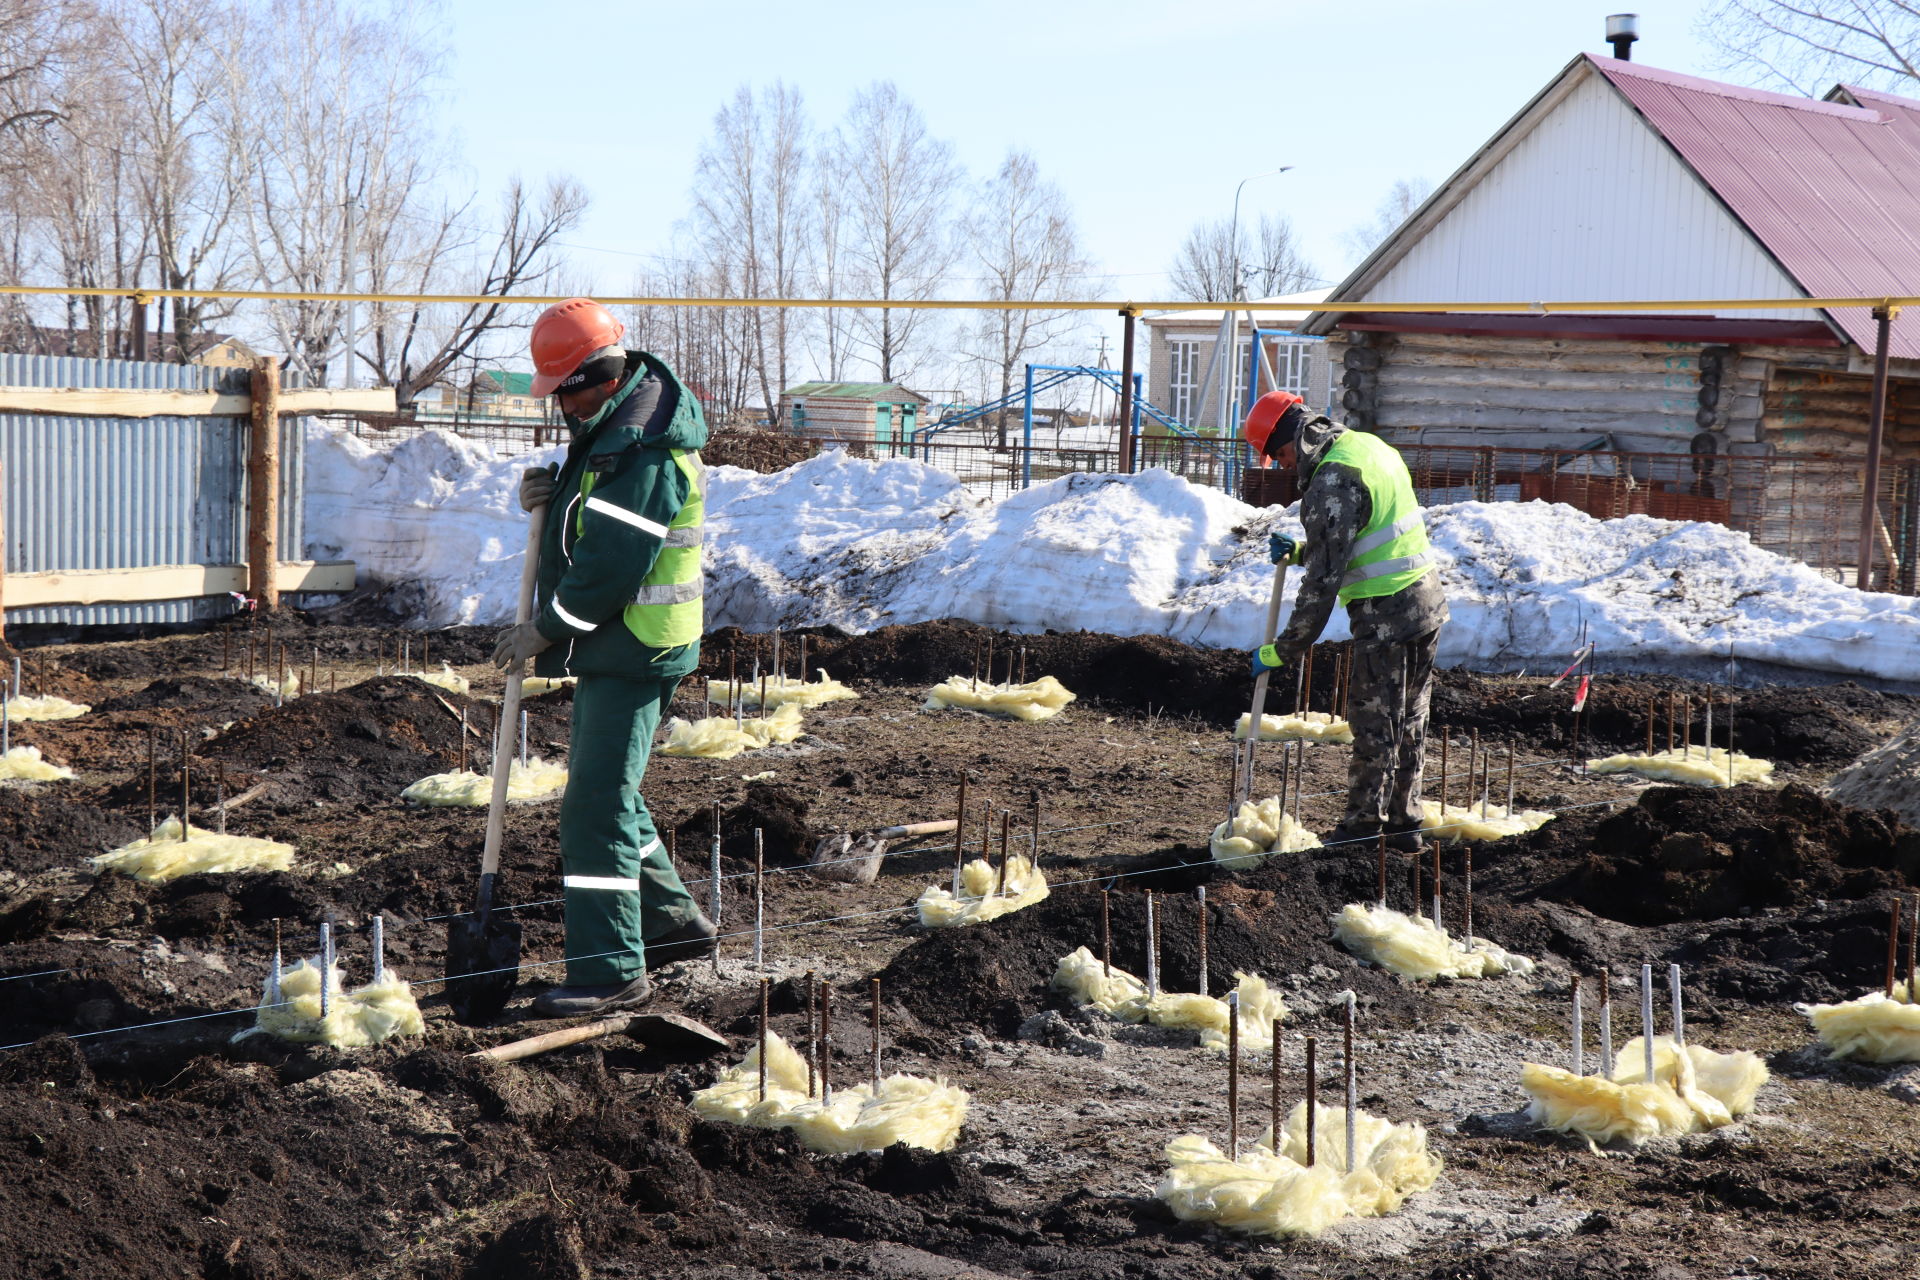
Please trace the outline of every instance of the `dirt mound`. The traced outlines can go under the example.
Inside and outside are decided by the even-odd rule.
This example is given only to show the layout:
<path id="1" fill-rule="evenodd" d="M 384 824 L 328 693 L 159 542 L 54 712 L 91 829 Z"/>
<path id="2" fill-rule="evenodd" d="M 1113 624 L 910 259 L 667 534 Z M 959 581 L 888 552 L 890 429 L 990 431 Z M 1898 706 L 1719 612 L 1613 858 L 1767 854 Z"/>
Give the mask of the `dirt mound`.
<path id="1" fill-rule="evenodd" d="M 1330 919 L 1343 905 L 1374 896 L 1373 860 L 1328 853 L 1289 858 L 1247 873 L 1226 873 L 1207 861 L 1205 850 L 1179 847 L 1146 861 L 1166 869 L 1117 881 L 1109 899 L 1113 963 L 1140 977 L 1146 974 L 1146 887 L 1155 888 L 1163 986 L 1170 991 L 1194 991 L 1198 975 L 1197 902 L 1190 889 L 1207 883 L 1210 993 L 1221 996 L 1231 988 L 1235 970 L 1258 974 L 1286 988 L 1289 975 L 1311 976 L 1320 995 L 1350 986 L 1375 1017 L 1404 1024 L 1418 1017 L 1424 1005 L 1417 990 L 1378 970 L 1362 967 L 1331 938 Z M 1068 1007 L 1048 986 L 1059 959 L 1081 945 L 1099 953 L 1101 897 L 1097 886 L 1061 888 L 1039 904 L 985 924 L 932 931 L 900 953 L 882 974 L 885 990 L 928 1026 L 945 1030 L 980 1029 L 1001 1037 L 1012 1036 L 1024 1019 L 1046 1007 Z"/>
<path id="2" fill-rule="evenodd" d="M 169 676 L 154 680 L 138 692 L 113 696 L 93 705 L 95 714 L 157 710 L 189 712 L 202 721 L 226 721 L 244 719 L 273 705 L 273 696 L 263 688 L 240 679 L 197 676 Z"/>
<path id="3" fill-rule="evenodd" d="M 101 808 L 101 797 L 89 792 L 73 793 L 73 783 L 63 783 L 42 788 L 13 785 L 0 786 L 0 870 L 24 874 L 60 866 L 83 867 L 87 857 L 119 847 L 145 834 L 144 821 Z"/>
<path id="4" fill-rule="evenodd" d="M 1879 724 L 1913 715 L 1920 701 L 1907 695 L 1883 693 L 1844 683 L 1816 688 L 1773 687 L 1735 690 L 1734 725 L 1735 745 L 1741 752 L 1787 764 L 1828 765 L 1853 759 L 1882 739 Z M 1549 691 L 1550 674 L 1533 678 L 1491 677 L 1457 669 L 1438 672 L 1431 710 L 1433 723 L 1499 741 L 1516 737 L 1540 747 L 1571 744 L 1574 680 Z M 1589 756 L 1645 745 L 1649 705 L 1656 710 L 1656 748 L 1665 748 L 1668 698 L 1676 694 L 1694 698 L 1692 742 L 1707 741 L 1703 697 L 1711 696 L 1716 704 L 1712 744 L 1725 748 L 1728 741 L 1725 690 L 1673 677 L 1606 676 L 1595 678 L 1580 724 L 1581 751 Z M 1684 725 L 1683 713 L 1676 711 L 1676 736 Z"/>
<path id="5" fill-rule="evenodd" d="M 750 869 L 754 858 L 754 830 L 761 830 L 764 859 L 768 867 L 811 864 L 820 834 L 805 822 L 810 804 L 778 784 L 759 782 L 749 784 L 742 802 L 722 812 L 722 856 Z M 712 809 L 703 807 L 676 826 L 677 854 L 691 865 L 705 865 L 712 838 Z"/>
<path id="6" fill-rule="evenodd" d="M 1783 789 L 1739 788 L 1729 791 L 1660 786 L 1644 792 L 1636 804 L 1599 820 L 1576 814 L 1554 821 L 1524 839 L 1524 846 L 1570 867 L 1540 889 L 1542 895 L 1579 904 L 1605 917 L 1640 926 L 1717 919 L 1770 908 L 1802 908 L 1827 899 L 1859 899 L 1920 882 L 1920 833 L 1873 813 L 1840 805 L 1796 784 Z"/>
<path id="7" fill-rule="evenodd" d="M 1833 777 L 1824 792 L 1838 802 L 1865 808 L 1890 810 L 1906 823 L 1920 827 L 1920 720 L 1916 722 Z"/>

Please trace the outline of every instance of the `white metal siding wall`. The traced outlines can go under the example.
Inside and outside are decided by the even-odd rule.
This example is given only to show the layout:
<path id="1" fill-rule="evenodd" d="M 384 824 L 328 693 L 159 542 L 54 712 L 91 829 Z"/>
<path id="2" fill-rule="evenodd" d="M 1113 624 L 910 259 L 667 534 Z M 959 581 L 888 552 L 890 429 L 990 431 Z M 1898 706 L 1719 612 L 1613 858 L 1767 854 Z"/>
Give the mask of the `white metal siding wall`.
<path id="1" fill-rule="evenodd" d="M 249 422 L 243 418 L 168 417 L 128 419 L 0 414 L 0 457 L 5 463 L 6 571 L 11 573 L 203 563 L 232 564 L 245 562 L 245 458 Z M 60 388 L 140 388 L 245 392 L 249 386 L 248 370 L 112 360 L 0 355 L 0 385 Z M 7 623 L 101 624 L 174 622 L 223 615 L 232 607 L 222 600 L 184 600 L 99 606 L 54 606 L 6 611 Z M 283 418 L 281 441 L 281 546 L 302 547 L 302 419 Z"/>
<path id="2" fill-rule="evenodd" d="M 1598 75 L 1589 75 L 1364 295 L 1378 301 L 1655 300 L 1669 298 L 1789 297 L 1804 295 L 1639 116 Z M 1819 319 L 1816 311 L 1741 311 L 1748 318 Z"/>

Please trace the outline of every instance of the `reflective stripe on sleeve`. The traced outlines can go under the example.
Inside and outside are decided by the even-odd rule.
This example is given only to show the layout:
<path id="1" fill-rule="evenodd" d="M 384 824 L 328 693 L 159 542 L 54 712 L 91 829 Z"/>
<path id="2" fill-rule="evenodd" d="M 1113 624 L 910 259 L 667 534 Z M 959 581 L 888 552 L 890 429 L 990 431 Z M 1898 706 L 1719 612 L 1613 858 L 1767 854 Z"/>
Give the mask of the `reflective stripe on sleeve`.
<path id="1" fill-rule="evenodd" d="M 552 607 L 556 616 L 563 622 L 577 630 L 584 632 L 590 632 L 596 629 L 598 624 L 587 622 L 573 615 L 563 607 L 556 596 L 552 603 Z"/>
<path id="2" fill-rule="evenodd" d="M 1417 510 L 1399 521 L 1360 538 L 1353 545 L 1350 552 L 1351 559 L 1362 556 L 1421 526 L 1421 514 Z"/>
<path id="3" fill-rule="evenodd" d="M 589 496 L 585 502 L 586 509 L 625 523 L 641 530 L 657 538 L 665 539 L 668 534 L 668 527 L 594 496 Z"/>
<path id="4" fill-rule="evenodd" d="M 582 876 L 567 875 L 563 877 L 563 888 L 639 892 L 640 884 L 638 878 L 622 877 Z"/>

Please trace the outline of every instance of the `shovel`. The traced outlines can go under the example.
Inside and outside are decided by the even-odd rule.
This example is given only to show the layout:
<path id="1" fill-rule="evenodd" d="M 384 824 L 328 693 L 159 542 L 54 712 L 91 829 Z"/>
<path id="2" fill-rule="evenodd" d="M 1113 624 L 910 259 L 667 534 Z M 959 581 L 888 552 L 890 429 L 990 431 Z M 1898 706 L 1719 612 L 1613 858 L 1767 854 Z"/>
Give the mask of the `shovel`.
<path id="1" fill-rule="evenodd" d="M 469 1058 L 500 1062 L 520 1060 L 557 1049 L 624 1033 L 664 1056 L 679 1061 L 697 1061 L 729 1049 L 727 1040 L 698 1021 L 676 1014 L 642 1014 L 617 1016 L 542 1034 L 468 1054 Z"/>
<path id="2" fill-rule="evenodd" d="M 1269 681 L 1270 671 L 1262 671 L 1255 681 L 1247 736 L 1243 744 L 1240 772 L 1241 794 L 1237 799 L 1249 802 L 1252 798 L 1254 753 L 1259 739 Z M 1279 634 L 1279 618 L 1289 564 L 1284 559 L 1275 569 L 1263 635 L 1268 643 Z M 1228 816 L 1229 823 L 1234 818 L 1231 811 Z"/>
<path id="3" fill-rule="evenodd" d="M 954 831 L 957 825 L 954 819 L 892 826 L 868 832 L 825 836 L 817 844 L 811 870 L 816 877 L 856 884 L 873 884 L 891 841 L 914 839 Z"/>
<path id="4" fill-rule="evenodd" d="M 501 708 L 495 727 L 491 795 L 476 908 L 472 914 L 449 922 L 445 995 L 457 1021 L 468 1026 L 490 1022 L 502 1013 L 516 986 L 521 953 L 522 925 L 517 921 L 492 917 L 493 899 L 504 832 L 504 816 L 522 688 L 522 663 L 509 668 Z M 544 504 L 530 513 L 528 539 L 516 608 L 516 623 L 524 623 L 531 616 L 539 549 L 546 511 Z"/>

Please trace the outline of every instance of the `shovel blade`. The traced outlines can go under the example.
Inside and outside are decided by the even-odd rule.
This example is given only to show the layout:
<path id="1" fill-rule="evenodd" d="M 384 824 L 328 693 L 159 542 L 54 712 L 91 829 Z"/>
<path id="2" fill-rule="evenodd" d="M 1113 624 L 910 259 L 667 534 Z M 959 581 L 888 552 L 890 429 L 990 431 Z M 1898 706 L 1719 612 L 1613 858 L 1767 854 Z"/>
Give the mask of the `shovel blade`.
<path id="1" fill-rule="evenodd" d="M 853 884 L 873 884 L 888 846 L 886 841 L 878 839 L 870 832 L 853 837 L 839 837 L 844 843 L 829 857 L 823 849 L 816 852 L 816 863 L 810 869 L 816 877 Z"/>
<path id="2" fill-rule="evenodd" d="M 500 1016 L 516 989 L 521 952 L 522 925 L 491 913 L 483 926 L 477 916 L 460 917 L 450 922 L 448 933 L 445 995 L 456 1020 L 464 1025 L 488 1025 Z"/>
<path id="3" fill-rule="evenodd" d="M 633 1017 L 626 1028 L 627 1034 L 650 1050 L 675 1060 L 696 1061 L 730 1050 L 730 1045 L 724 1037 L 698 1021 L 678 1014 L 641 1014 Z"/>

